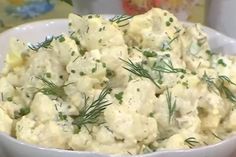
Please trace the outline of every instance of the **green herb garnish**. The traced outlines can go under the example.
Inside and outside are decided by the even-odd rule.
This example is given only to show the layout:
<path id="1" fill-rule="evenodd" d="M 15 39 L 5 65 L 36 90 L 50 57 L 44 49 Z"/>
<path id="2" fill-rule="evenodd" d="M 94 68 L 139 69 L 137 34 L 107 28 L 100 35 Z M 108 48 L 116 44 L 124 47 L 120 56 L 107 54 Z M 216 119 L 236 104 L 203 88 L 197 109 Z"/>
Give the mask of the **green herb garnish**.
<path id="1" fill-rule="evenodd" d="M 223 65 L 221 66 L 225 67 L 228 65 L 222 60 L 224 59 L 219 59 L 217 63 L 220 65 Z"/>
<path id="2" fill-rule="evenodd" d="M 166 23 L 167 28 L 168 27 L 172 24 L 168 21 Z"/>
<path id="3" fill-rule="evenodd" d="M 176 111 L 176 100 L 173 101 L 172 98 L 172 92 L 171 94 L 167 88 L 166 99 L 168 107 L 169 119 L 168 117 L 169 124 L 170 124 L 173 117 Z"/>
<path id="4" fill-rule="evenodd" d="M 66 94 L 64 90 L 64 87 L 68 86 L 70 84 L 59 86 L 57 85 L 50 80 L 46 79 L 45 77 L 39 76 L 40 77 L 35 77 L 38 79 L 42 81 L 44 85 L 45 86 L 37 90 L 39 91 L 36 92 L 40 92 L 46 95 L 50 95 L 62 98 L 65 98 L 66 96 Z"/>
<path id="5" fill-rule="evenodd" d="M 216 92 L 217 93 L 218 88 L 215 82 L 214 83 L 214 78 L 212 78 L 206 74 L 206 71 L 201 79 L 203 81 L 206 83 L 207 83 L 208 90 L 211 92 L 212 91 Z"/>
<path id="6" fill-rule="evenodd" d="M 157 57 L 157 53 L 154 51 L 146 50 L 142 50 L 136 47 L 133 48 L 137 50 L 140 52 L 142 52 L 143 55 L 148 58 L 151 57 Z"/>
<path id="7" fill-rule="evenodd" d="M 65 115 L 61 112 L 59 112 L 58 117 L 59 115 L 59 119 L 63 121 L 63 120 L 67 120 L 67 115 Z"/>
<path id="8" fill-rule="evenodd" d="M 156 57 L 158 55 L 153 51 L 144 51 L 143 54 L 144 56 L 149 57 Z"/>
<path id="9" fill-rule="evenodd" d="M 51 73 L 47 72 L 46 74 L 45 72 L 45 76 L 48 78 L 51 78 Z"/>
<path id="10" fill-rule="evenodd" d="M 195 137 L 191 137 L 187 138 L 184 142 L 190 147 L 188 148 L 192 148 L 195 147 L 198 143 L 199 145 L 199 143 Z"/>
<path id="11" fill-rule="evenodd" d="M 46 40 L 40 43 L 34 44 L 36 45 L 30 44 L 28 44 L 28 47 L 33 50 L 36 51 L 37 51 L 41 48 L 43 47 L 44 48 L 49 48 L 51 44 L 51 43 L 54 39 L 54 37 L 52 36 L 48 36 L 44 39 Z"/>
<path id="12" fill-rule="evenodd" d="M 8 97 L 7 100 L 7 101 L 11 101 L 9 102 L 13 101 L 13 98 L 12 97 Z"/>
<path id="13" fill-rule="evenodd" d="M 78 73 L 81 75 L 79 76 L 84 76 L 86 74 L 83 72 Z"/>
<path id="14" fill-rule="evenodd" d="M 66 39 L 62 36 L 60 36 L 58 40 L 60 41 L 58 42 L 64 42 L 65 40 Z"/>
<path id="15" fill-rule="evenodd" d="M 110 22 L 114 22 L 118 24 L 119 27 L 123 27 L 128 25 L 129 24 L 129 20 L 134 16 L 123 15 L 119 15 L 117 16 L 116 16 L 110 19 Z"/>
<path id="16" fill-rule="evenodd" d="M 109 78 L 115 77 L 116 75 L 115 71 L 108 69 L 106 71 L 106 77 Z"/>
<path id="17" fill-rule="evenodd" d="M 121 92 L 119 93 L 114 95 L 117 100 L 118 100 L 121 105 L 123 101 L 122 98 L 123 100 L 123 94 L 125 93 Z"/>
<path id="18" fill-rule="evenodd" d="M 164 42 L 162 46 L 161 51 L 173 50 L 172 49 L 171 44 L 180 37 L 179 36 L 178 34 L 177 36 L 176 36 L 168 42 Z"/>
<path id="19" fill-rule="evenodd" d="M 235 104 L 236 104 L 236 96 L 226 85 L 226 84 L 230 84 L 236 86 L 236 84 L 230 80 L 231 79 L 226 76 L 222 75 L 218 76 L 218 78 L 213 78 L 209 77 L 205 72 L 202 78 L 203 81 L 207 83 L 208 89 L 209 91 L 213 91 L 217 93 L 217 91 L 223 96 L 224 96 L 230 101 Z"/>
<path id="20" fill-rule="evenodd" d="M 214 56 L 213 55 L 213 54 L 210 50 L 206 50 L 206 52 L 209 56 L 210 57 Z"/>
<path id="21" fill-rule="evenodd" d="M 21 117 L 26 115 L 30 113 L 30 108 L 28 107 L 24 107 L 22 108 L 18 111 L 16 111 L 14 117 L 15 115 L 15 119 L 21 118 Z"/>
<path id="22" fill-rule="evenodd" d="M 220 137 L 213 132 L 210 133 L 213 135 L 213 136 L 221 141 L 223 141 L 223 138 Z"/>
<path id="23" fill-rule="evenodd" d="M 98 119 L 99 117 L 103 112 L 106 108 L 108 106 L 112 104 L 106 99 L 106 96 L 110 93 L 111 89 L 109 88 L 104 88 L 101 92 L 97 99 L 96 99 L 89 104 L 89 97 L 88 97 L 85 95 L 84 107 L 79 111 L 79 115 L 74 117 L 74 122 L 73 120 L 72 124 L 77 126 L 79 129 L 83 126 L 87 127 L 85 126 L 88 124 L 94 124 L 98 122 Z"/>
<path id="24" fill-rule="evenodd" d="M 91 71 L 93 72 L 91 73 L 95 73 L 97 70 L 97 63 L 94 68 L 93 67 Z"/>
<path id="25" fill-rule="evenodd" d="M 129 67 L 123 67 L 123 68 L 132 73 L 140 77 L 146 78 L 153 82 L 156 86 L 156 87 L 160 88 L 160 86 L 156 83 L 154 79 L 148 71 L 148 70 L 145 69 L 142 64 L 137 63 L 133 63 L 130 59 L 127 61 L 126 61 L 122 59 L 121 60 Z"/>
<path id="26" fill-rule="evenodd" d="M 158 64 L 155 64 L 152 68 L 153 70 L 163 73 L 186 73 L 186 70 L 179 68 L 174 68 L 174 67 L 171 61 L 166 62 L 164 59 L 161 59 Z"/>

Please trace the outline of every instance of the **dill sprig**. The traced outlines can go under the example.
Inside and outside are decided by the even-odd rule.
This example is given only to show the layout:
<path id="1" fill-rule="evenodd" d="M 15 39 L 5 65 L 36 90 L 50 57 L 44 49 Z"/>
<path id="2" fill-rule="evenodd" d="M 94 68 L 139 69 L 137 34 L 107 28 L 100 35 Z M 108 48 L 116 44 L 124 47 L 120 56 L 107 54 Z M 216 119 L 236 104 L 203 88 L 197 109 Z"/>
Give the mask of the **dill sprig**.
<path id="1" fill-rule="evenodd" d="M 210 91 L 212 91 L 217 92 L 217 91 L 223 96 L 224 96 L 230 101 L 235 104 L 236 104 L 236 96 L 226 85 L 226 84 L 230 84 L 236 86 L 236 84 L 230 80 L 231 79 L 226 76 L 222 75 L 218 76 L 218 78 L 213 78 L 209 77 L 205 72 L 202 78 L 203 81 L 207 83 L 208 89 Z"/>
<path id="2" fill-rule="evenodd" d="M 173 50 L 172 49 L 171 44 L 180 37 L 179 36 L 178 34 L 177 36 L 176 36 L 168 42 L 164 42 L 162 46 L 161 51 Z"/>
<path id="3" fill-rule="evenodd" d="M 176 100 L 173 101 L 172 98 L 172 93 L 168 91 L 170 90 L 168 89 L 167 88 L 166 99 L 168 107 L 169 119 L 168 117 L 169 124 L 170 124 L 173 117 L 176 111 Z"/>
<path id="4" fill-rule="evenodd" d="M 64 35 L 60 35 L 58 36 L 46 36 L 45 40 L 42 42 L 40 42 L 34 45 L 31 43 L 28 44 L 28 47 L 34 51 L 38 51 L 39 49 L 43 47 L 44 48 L 49 48 L 51 46 L 51 42 L 55 39 L 57 40 L 58 38 L 60 42 L 64 41 L 66 39 L 62 36 Z"/>
<path id="5" fill-rule="evenodd" d="M 128 25 L 129 24 L 129 20 L 134 16 L 122 15 L 117 15 L 119 16 L 115 16 L 109 20 L 111 21 L 109 22 L 114 22 L 118 24 L 119 27 L 123 27 Z"/>
<path id="6" fill-rule="evenodd" d="M 28 47 L 34 51 L 38 51 L 39 49 L 43 47 L 46 48 L 50 47 L 51 43 L 54 39 L 54 37 L 52 36 L 47 36 L 43 42 L 38 43 L 34 45 L 30 43 L 29 42 Z"/>
<path id="7" fill-rule="evenodd" d="M 155 64 L 152 68 L 152 69 L 161 73 L 177 73 L 181 72 L 182 73 L 186 73 L 186 70 L 185 70 L 181 68 L 174 68 L 174 67 L 171 61 L 167 62 L 163 59 L 161 59 L 159 63 L 160 64 Z"/>
<path id="8" fill-rule="evenodd" d="M 235 83 L 230 80 L 230 78 L 224 75 L 222 75 L 218 76 L 219 79 L 224 82 L 225 81 L 230 84 L 235 85 L 236 85 Z"/>
<path id="9" fill-rule="evenodd" d="M 121 59 L 128 67 L 123 67 L 123 68 L 132 73 L 140 77 L 146 78 L 153 82 L 156 86 L 156 87 L 160 88 L 160 86 L 156 83 L 154 79 L 148 71 L 148 70 L 145 69 L 142 64 L 137 63 L 133 63 L 130 59 L 128 61 Z"/>
<path id="10" fill-rule="evenodd" d="M 102 90 L 97 99 L 96 99 L 90 104 L 88 103 L 89 99 L 90 98 L 85 95 L 84 103 L 84 107 L 80 110 L 79 115 L 74 117 L 74 122 L 73 120 L 72 124 L 77 126 L 79 129 L 83 126 L 87 127 L 85 126 L 88 124 L 94 124 L 98 122 L 98 118 L 103 112 L 106 108 L 108 106 L 112 104 L 106 99 L 107 94 L 109 94 L 111 90 L 111 89 L 106 87 Z"/>
<path id="11" fill-rule="evenodd" d="M 213 132 L 210 133 L 217 139 L 221 141 L 223 141 L 223 138 L 220 137 Z"/>
<path id="12" fill-rule="evenodd" d="M 223 95 L 230 101 L 235 104 L 236 104 L 236 96 L 229 88 L 225 86 L 225 83 L 226 82 L 222 81 L 219 86 L 218 88 L 219 92 Z"/>
<path id="13" fill-rule="evenodd" d="M 42 81 L 44 85 L 45 86 L 37 90 L 39 91 L 36 92 L 40 92 L 46 95 L 50 95 L 62 98 L 65 98 L 66 96 L 66 94 L 64 90 L 64 87 L 69 86 L 67 85 L 72 84 L 70 83 L 65 85 L 59 86 L 54 83 L 50 80 L 49 80 L 42 76 L 40 76 L 36 77 L 36 78 Z"/>
<path id="14" fill-rule="evenodd" d="M 214 80 L 215 79 L 211 77 L 206 74 L 206 72 L 204 72 L 204 74 L 202 78 L 200 79 L 203 81 L 207 83 L 208 90 L 211 92 L 212 91 L 217 93 L 218 88 Z"/>
<path id="15" fill-rule="evenodd" d="M 190 137 L 186 139 L 185 140 L 184 142 L 190 147 L 188 148 L 193 148 L 194 147 L 201 142 L 198 142 L 196 138 L 194 137 Z"/>

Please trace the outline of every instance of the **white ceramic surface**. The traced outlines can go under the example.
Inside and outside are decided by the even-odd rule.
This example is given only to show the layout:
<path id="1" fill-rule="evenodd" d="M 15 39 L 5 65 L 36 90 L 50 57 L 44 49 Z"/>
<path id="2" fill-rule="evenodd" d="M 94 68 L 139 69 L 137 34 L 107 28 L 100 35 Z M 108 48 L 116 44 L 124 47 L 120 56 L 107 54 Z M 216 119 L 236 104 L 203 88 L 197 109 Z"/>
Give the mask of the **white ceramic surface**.
<path id="1" fill-rule="evenodd" d="M 216 29 L 217 30 L 223 32 L 229 36 L 234 37 L 236 40 L 236 29 L 235 31 L 236 25 L 236 0 L 206 0 L 207 4 L 207 10 L 206 8 L 207 14 L 206 19 L 207 17 L 207 22 L 208 26 L 209 26 Z"/>
<path id="2" fill-rule="evenodd" d="M 0 34 L 0 68 L 1 70 L 5 55 L 8 50 L 9 39 L 12 37 L 16 37 L 26 42 L 30 42 L 35 43 L 44 40 L 45 36 L 50 35 L 58 35 L 67 32 L 67 20 L 63 19 L 51 19 L 53 20 L 42 21 L 26 24 L 17 27 Z M 110 157 L 115 155 L 108 155 L 86 152 L 72 151 L 53 149 L 42 148 L 34 145 L 26 144 L 15 139 L 3 133 L 0 133 L 0 157 Z M 161 151 L 145 155 L 138 155 L 135 157 L 236 157 L 232 154 L 236 153 L 236 136 L 215 145 L 189 150 L 167 151 Z M 236 54 L 236 41 L 217 32 L 209 28 L 204 27 L 205 32 L 209 35 L 209 39 L 210 45 L 214 52 L 220 52 L 228 54 Z M 191 25 L 191 23 L 184 23 L 187 25 Z"/>

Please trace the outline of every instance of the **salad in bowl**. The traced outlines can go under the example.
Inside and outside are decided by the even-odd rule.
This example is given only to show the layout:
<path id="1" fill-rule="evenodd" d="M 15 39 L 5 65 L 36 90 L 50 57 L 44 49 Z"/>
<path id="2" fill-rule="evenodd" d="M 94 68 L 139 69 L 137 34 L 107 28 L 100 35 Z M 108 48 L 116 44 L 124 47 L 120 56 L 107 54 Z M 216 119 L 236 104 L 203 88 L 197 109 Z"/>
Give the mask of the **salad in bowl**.
<path id="1" fill-rule="evenodd" d="M 207 35 L 198 24 L 186 26 L 173 15 L 167 11 L 155 8 L 144 14 L 132 17 L 123 15 L 116 16 L 108 20 L 98 15 L 79 16 L 74 14 L 69 14 L 69 33 L 56 36 L 49 36 L 42 42 L 35 44 L 29 44 L 15 38 L 11 39 L 9 52 L 6 56 L 4 68 L 2 70 L 0 80 L 0 131 L 15 138 L 19 141 L 56 151 L 73 154 L 77 152 L 94 152 L 103 154 L 122 155 L 137 155 L 141 154 L 154 155 L 163 152 L 181 150 L 188 152 L 192 150 L 210 148 L 235 135 L 236 127 L 236 75 L 235 71 L 236 63 L 236 57 L 231 55 L 217 54 L 210 48 Z"/>

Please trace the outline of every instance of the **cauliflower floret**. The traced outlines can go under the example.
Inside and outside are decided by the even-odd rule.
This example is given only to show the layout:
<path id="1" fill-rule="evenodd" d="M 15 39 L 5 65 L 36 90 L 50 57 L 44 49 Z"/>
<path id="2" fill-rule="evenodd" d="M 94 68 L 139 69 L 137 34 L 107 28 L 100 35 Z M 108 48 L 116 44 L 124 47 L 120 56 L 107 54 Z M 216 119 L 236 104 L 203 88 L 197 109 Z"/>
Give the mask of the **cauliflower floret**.
<path id="1" fill-rule="evenodd" d="M 74 58 L 81 55 L 80 54 L 78 51 L 78 48 L 75 41 L 67 36 L 68 35 L 61 35 L 55 40 L 51 43 L 53 51 L 53 52 L 58 59 L 63 65 L 67 65 L 71 59 L 72 58 Z"/>
<path id="2" fill-rule="evenodd" d="M 7 54 L 6 59 L 7 64 L 11 67 L 9 68 L 14 68 L 18 66 L 20 66 L 24 64 L 24 58 L 22 56 L 23 53 L 27 51 L 27 45 L 18 39 L 14 38 L 13 37 L 10 41 L 10 49 L 11 51 Z"/>
<path id="3" fill-rule="evenodd" d="M 55 119 L 55 118 L 57 114 L 57 110 L 56 110 L 54 102 L 47 96 L 41 93 L 37 93 L 34 98 L 31 105 L 30 109 L 31 111 L 31 115 L 33 115 L 37 121 L 42 122 L 44 122 Z"/>
<path id="4" fill-rule="evenodd" d="M 181 45 L 178 38 L 179 38 L 179 32 L 180 34 L 183 29 L 183 25 L 179 22 L 175 16 L 171 14 L 160 9 L 155 8 L 146 13 L 142 15 L 138 15 L 132 18 L 129 25 L 127 34 L 131 39 L 134 43 L 133 45 L 141 46 L 144 48 L 149 48 L 155 50 L 160 50 L 164 51 L 169 50 L 173 50 L 176 56 L 180 56 L 181 55 L 179 49 L 180 51 Z"/>
<path id="5" fill-rule="evenodd" d="M 2 102 L 1 107 L 13 120 L 15 117 L 15 112 L 19 110 L 21 107 L 21 105 L 17 104 L 14 103 L 9 101 L 4 101 L 6 102 Z"/>
<path id="6" fill-rule="evenodd" d="M 87 129 L 84 126 L 78 134 L 74 134 L 71 139 L 69 143 L 70 147 L 71 147 L 75 150 L 91 151 L 100 152 L 102 153 L 105 152 L 109 154 L 136 154 L 140 148 L 139 146 L 134 143 L 129 143 L 125 141 L 119 140 L 121 141 L 116 141 L 115 137 L 112 132 L 107 129 L 109 127 L 104 127 L 104 126 L 97 128 L 98 127 L 93 127 L 92 132 L 89 133 Z"/>
<path id="7" fill-rule="evenodd" d="M 79 150 L 83 151 L 88 150 L 92 142 L 92 137 L 88 132 L 86 129 L 87 128 L 82 128 L 78 134 L 74 134 L 71 138 L 69 142 L 69 146 L 75 150 Z"/>
<path id="8" fill-rule="evenodd" d="M 230 112 L 229 118 L 225 121 L 223 127 L 228 129 L 230 131 L 235 131 L 236 129 L 236 120 L 235 122 L 236 116 L 236 111 L 234 108 L 234 110 Z"/>
<path id="9" fill-rule="evenodd" d="M 154 141 L 157 136 L 158 133 L 157 126 L 155 119 L 141 115 L 131 110 L 126 106 L 118 106 L 112 105 L 107 107 L 104 113 L 105 117 L 105 119 L 107 122 L 109 127 L 114 133 L 117 137 L 133 142 L 142 141 L 145 143 L 149 143 L 153 141 Z"/>
<path id="10" fill-rule="evenodd" d="M 17 122 L 16 127 L 16 135 L 17 139 L 34 144 L 40 145 L 40 146 L 56 148 L 67 149 L 68 147 L 67 140 L 71 137 L 72 133 L 72 131 L 70 132 L 65 132 L 57 123 L 53 121 L 49 121 L 43 124 L 37 124 L 37 122 L 24 116 L 22 119 Z"/>
<path id="11" fill-rule="evenodd" d="M 80 43 L 82 47 L 89 51 L 95 49 L 99 49 L 105 47 L 116 46 L 120 46 L 125 45 L 125 43 L 123 37 L 123 33 L 108 21 L 106 20 L 101 17 L 89 15 L 88 16 L 80 17 L 76 15 L 70 13 L 69 18 L 69 22 L 72 24 L 70 28 L 72 32 L 76 32 L 72 35 L 75 36 Z"/>
<path id="12" fill-rule="evenodd" d="M 181 49 L 183 60 L 186 62 L 187 68 L 191 70 L 192 71 L 196 71 L 201 68 L 209 68 L 210 66 L 210 57 L 211 57 L 209 53 L 211 53 L 209 45 L 207 41 L 208 41 L 207 35 L 204 33 L 200 25 L 196 24 L 197 25 L 187 27 L 185 32 L 181 38 L 181 42 L 183 46 L 182 51 Z"/>
<path id="13" fill-rule="evenodd" d="M 0 80 L 0 91 L 2 99 L 0 101 L 4 101 L 8 98 L 13 96 L 15 91 L 14 87 L 13 87 L 5 77 L 1 77 Z"/>
<path id="14" fill-rule="evenodd" d="M 183 135 L 179 134 L 176 134 L 172 136 L 163 142 L 164 144 L 164 149 L 185 149 L 189 148 L 184 141 L 185 141 L 185 137 Z"/>
<path id="15" fill-rule="evenodd" d="M 1 108 L 0 109 L 0 131 L 1 131 L 10 135 L 11 135 L 12 127 L 12 125 L 13 121 L 5 111 Z"/>
<path id="16" fill-rule="evenodd" d="M 123 101 L 124 102 L 123 104 L 127 106 L 129 109 L 141 114 L 148 116 L 149 114 L 153 112 L 156 98 L 155 96 L 155 92 L 156 88 L 154 84 L 150 81 L 147 79 L 140 79 L 138 80 L 133 80 L 129 82 L 127 87 L 124 92 Z"/>

